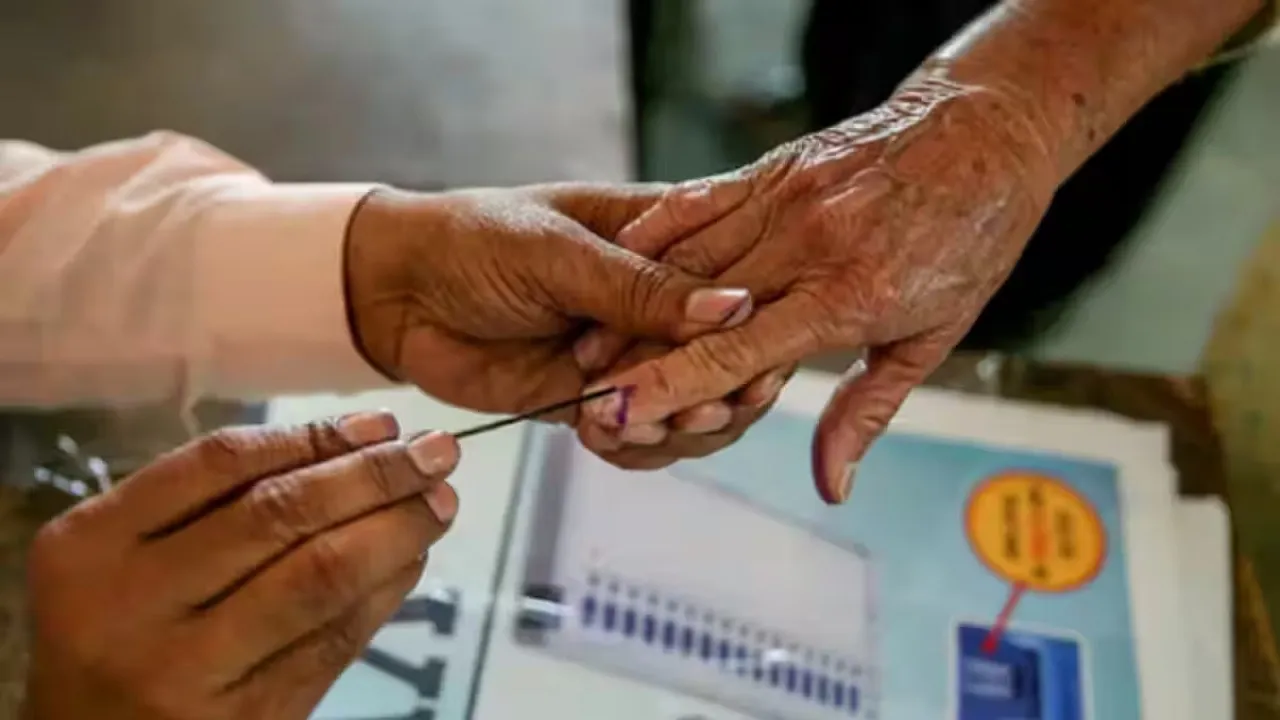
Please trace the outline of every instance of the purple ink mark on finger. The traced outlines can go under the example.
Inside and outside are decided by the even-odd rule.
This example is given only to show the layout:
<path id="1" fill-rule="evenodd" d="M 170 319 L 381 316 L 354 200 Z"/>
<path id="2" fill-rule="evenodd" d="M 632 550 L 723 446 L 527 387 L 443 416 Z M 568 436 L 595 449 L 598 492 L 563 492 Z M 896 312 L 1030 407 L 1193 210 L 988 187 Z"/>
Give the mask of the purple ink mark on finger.
<path id="1" fill-rule="evenodd" d="M 620 401 L 618 405 L 616 416 L 616 422 L 619 427 L 626 427 L 632 396 L 635 390 L 634 386 L 626 386 L 620 389 Z"/>

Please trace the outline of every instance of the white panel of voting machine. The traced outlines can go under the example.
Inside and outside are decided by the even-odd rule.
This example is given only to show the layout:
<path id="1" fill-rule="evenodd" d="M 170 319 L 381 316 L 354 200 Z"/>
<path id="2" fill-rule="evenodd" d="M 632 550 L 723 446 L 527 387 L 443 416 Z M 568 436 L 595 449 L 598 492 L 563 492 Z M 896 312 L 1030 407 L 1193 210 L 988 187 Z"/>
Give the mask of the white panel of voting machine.
<path id="1" fill-rule="evenodd" d="M 771 514 L 710 481 L 673 470 L 645 473 L 621 471 L 583 450 L 568 432 L 535 433 L 540 450 L 529 454 L 514 561 L 523 590 L 515 632 L 518 642 L 565 660 L 656 685 L 762 719 L 817 720 L 876 717 L 877 697 L 875 584 L 872 559 L 859 547 L 834 542 L 796 523 Z"/>

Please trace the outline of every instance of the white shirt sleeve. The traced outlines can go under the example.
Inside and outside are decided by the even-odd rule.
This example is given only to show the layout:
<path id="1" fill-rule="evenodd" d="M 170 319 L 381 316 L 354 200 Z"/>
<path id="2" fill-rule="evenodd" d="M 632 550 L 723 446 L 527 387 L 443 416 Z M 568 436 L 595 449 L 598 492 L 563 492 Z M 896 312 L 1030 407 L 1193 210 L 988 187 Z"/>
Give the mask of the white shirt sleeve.
<path id="1" fill-rule="evenodd" d="M 351 185 L 274 184 L 244 164 L 197 140 L 162 132 L 64 154 L 19 141 L 0 141 L 0 406 L 114 405 L 203 398 L 252 399 L 293 392 L 358 390 L 388 384 L 356 352 L 348 329 L 343 282 L 343 243 L 350 215 L 371 187 Z"/>

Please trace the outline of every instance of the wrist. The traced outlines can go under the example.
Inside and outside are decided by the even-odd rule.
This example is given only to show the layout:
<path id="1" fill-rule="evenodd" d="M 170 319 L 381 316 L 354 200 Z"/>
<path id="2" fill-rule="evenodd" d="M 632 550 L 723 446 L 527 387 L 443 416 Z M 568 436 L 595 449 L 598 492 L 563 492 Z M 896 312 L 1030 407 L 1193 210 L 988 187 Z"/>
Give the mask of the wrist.
<path id="1" fill-rule="evenodd" d="M 407 300 L 412 288 L 411 270 L 414 260 L 405 241 L 407 232 L 401 209 L 407 201 L 407 193 L 389 188 L 378 188 L 369 192 L 352 211 L 345 235 L 343 253 L 343 272 L 347 319 L 354 346 L 367 363 L 394 383 L 403 382 L 400 370 L 401 339 L 405 332 Z"/>
<path id="2" fill-rule="evenodd" d="M 958 143 L 967 153 L 987 157 L 986 165 L 997 159 L 1020 180 L 1020 185 L 1037 205 L 1046 208 L 1061 181 L 1057 158 L 1057 138 L 1048 131 L 1036 105 L 1015 89 L 961 83 L 951 78 L 945 69 L 926 65 L 907 79 L 880 110 L 892 115 L 928 114 L 936 111 L 945 115 L 944 124 L 956 129 L 963 128 L 963 135 L 949 142 Z"/>
<path id="3" fill-rule="evenodd" d="M 343 261 L 344 234 L 355 207 L 371 188 L 364 185 L 312 184 L 271 184 L 255 178 L 225 182 L 187 203 L 197 210 L 182 218 L 176 231 L 194 250 L 189 292 L 193 306 L 193 341 L 186 357 L 182 390 L 190 397 L 256 398 L 295 393 L 363 390 L 383 383 L 354 349 L 346 319 Z"/>
<path id="4" fill-rule="evenodd" d="M 1007 0 L 966 28 L 927 62 L 921 72 L 942 75 L 966 85 L 986 88 L 1009 98 L 1011 105 L 1020 106 L 1026 122 L 1035 126 L 1055 158 L 1059 180 L 1065 179 L 1151 98 L 1211 54 L 1264 5 L 1260 0 Z"/>

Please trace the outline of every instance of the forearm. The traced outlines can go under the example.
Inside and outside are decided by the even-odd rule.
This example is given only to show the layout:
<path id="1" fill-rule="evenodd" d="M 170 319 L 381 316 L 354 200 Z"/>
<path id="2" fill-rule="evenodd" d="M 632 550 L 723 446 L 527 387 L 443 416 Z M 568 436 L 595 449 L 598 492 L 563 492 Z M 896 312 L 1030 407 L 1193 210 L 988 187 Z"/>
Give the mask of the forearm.
<path id="1" fill-rule="evenodd" d="M 342 281 L 342 239 L 352 209 L 367 188 L 273 184 L 245 165 L 203 143 L 172 134 L 162 133 L 62 154 L 26 143 L 0 142 L 0 405 L 46 406 L 127 404 L 166 401 L 188 402 L 202 397 L 255 398 L 277 393 L 359 388 L 380 384 L 380 378 L 357 356 L 347 329 Z"/>
<path id="2" fill-rule="evenodd" d="M 1020 105 L 1048 151 L 1059 180 L 1065 179 L 1149 100 L 1192 68 L 1201 64 L 1266 7 L 1264 0 L 1007 0 L 968 27 L 924 64 L 921 73 L 937 75 L 961 84 L 988 88 L 1006 94 L 1013 105 Z"/>

